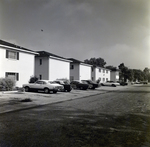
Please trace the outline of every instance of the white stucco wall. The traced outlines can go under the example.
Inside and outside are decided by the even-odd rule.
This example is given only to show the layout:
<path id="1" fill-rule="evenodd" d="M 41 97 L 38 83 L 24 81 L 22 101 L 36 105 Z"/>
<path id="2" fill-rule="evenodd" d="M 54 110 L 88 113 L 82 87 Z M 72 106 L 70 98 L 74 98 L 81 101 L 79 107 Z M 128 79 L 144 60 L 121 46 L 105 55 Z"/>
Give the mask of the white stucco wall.
<path id="1" fill-rule="evenodd" d="M 10 59 L 6 58 L 6 49 L 0 47 L 0 77 L 5 77 L 5 72 L 10 72 L 19 73 L 19 81 L 16 82 L 16 86 L 21 87 L 22 87 L 22 84 L 27 83 L 28 83 L 28 82 L 30 78 L 30 76 L 34 75 L 34 54 L 31 54 L 23 52 L 19 52 L 19 60 L 14 59 Z"/>
<path id="2" fill-rule="evenodd" d="M 91 66 L 84 65 L 80 64 L 80 70 L 79 68 L 80 72 L 80 79 L 78 80 L 91 80 Z"/>
<path id="3" fill-rule="evenodd" d="M 98 80 L 100 78 L 101 79 L 100 83 L 105 82 L 108 80 L 109 82 L 110 78 L 110 70 L 106 69 L 102 68 L 100 68 L 101 70 L 101 72 L 99 72 L 99 68 L 97 68 L 96 66 L 95 71 L 95 80 Z M 106 74 L 106 70 L 109 72 L 107 73 Z M 103 71 L 104 69 L 104 73 Z"/>
<path id="4" fill-rule="evenodd" d="M 49 80 L 49 57 L 37 57 L 39 56 L 35 57 L 35 74 L 39 79 L 40 75 L 42 75 L 42 79 L 47 80 Z M 42 59 L 42 63 L 40 66 L 40 59 Z"/>
<path id="5" fill-rule="evenodd" d="M 70 79 L 70 62 L 60 60 L 49 58 L 49 80 L 53 81 L 53 80 L 65 78 L 66 79 Z"/>

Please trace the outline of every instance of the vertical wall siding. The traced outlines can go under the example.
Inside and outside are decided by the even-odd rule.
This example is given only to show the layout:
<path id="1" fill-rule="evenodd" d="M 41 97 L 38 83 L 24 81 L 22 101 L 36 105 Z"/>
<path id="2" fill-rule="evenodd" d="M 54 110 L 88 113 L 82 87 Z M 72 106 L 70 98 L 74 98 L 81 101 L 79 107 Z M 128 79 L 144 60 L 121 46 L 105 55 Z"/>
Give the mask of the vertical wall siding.
<path id="1" fill-rule="evenodd" d="M 42 79 L 47 80 L 49 79 L 49 69 L 48 71 L 49 67 L 49 58 L 47 57 L 35 57 L 35 74 L 37 77 L 41 77 L 39 76 L 42 75 Z M 40 66 L 40 59 L 42 59 L 42 63 Z"/>

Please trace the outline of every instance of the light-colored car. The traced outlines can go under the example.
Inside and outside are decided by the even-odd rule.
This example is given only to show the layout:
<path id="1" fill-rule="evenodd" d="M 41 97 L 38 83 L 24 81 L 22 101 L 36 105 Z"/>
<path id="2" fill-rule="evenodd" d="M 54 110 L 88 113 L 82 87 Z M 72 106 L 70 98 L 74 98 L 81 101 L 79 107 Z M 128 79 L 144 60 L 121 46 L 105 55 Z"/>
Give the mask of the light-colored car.
<path id="1" fill-rule="evenodd" d="M 49 81 L 49 83 L 53 85 L 58 87 L 58 91 L 64 91 L 64 86 L 60 84 L 55 82 L 56 81 Z"/>
<path id="2" fill-rule="evenodd" d="M 120 86 L 120 84 L 116 82 L 112 81 L 108 81 L 104 83 L 101 83 L 102 86 L 114 86 L 112 87 Z"/>
<path id="3" fill-rule="evenodd" d="M 51 90 L 53 93 L 57 93 L 57 91 L 61 88 L 63 87 L 60 85 L 55 84 L 51 84 L 50 81 L 46 80 L 39 80 L 34 83 L 24 84 L 23 83 L 23 88 L 24 88 L 26 92 L 34 90 L 33 91 L 43 90 L 45 93 L 49 93 Z"/>

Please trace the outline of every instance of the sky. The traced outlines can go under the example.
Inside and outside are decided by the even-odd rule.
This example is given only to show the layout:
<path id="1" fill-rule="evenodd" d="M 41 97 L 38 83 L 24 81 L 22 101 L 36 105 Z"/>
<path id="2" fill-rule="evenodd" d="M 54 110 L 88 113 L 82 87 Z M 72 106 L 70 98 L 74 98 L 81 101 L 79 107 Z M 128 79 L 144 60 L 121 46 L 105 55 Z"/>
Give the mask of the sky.
<path id="1" fill-rule="evenodd" d="M 107 64 L 105 66 L 111 65 L 117 67 L 122 63 L 130 69 L 140 69 L 142 70 L 146 67 L 150 68 L 150 0 L 0 0 L 0 39 L 4 40 L 35 51 L 46 51 L 67 58 L 74 58 L 83 61 L 86 59 L 94 58 L 103 58 Z"/>

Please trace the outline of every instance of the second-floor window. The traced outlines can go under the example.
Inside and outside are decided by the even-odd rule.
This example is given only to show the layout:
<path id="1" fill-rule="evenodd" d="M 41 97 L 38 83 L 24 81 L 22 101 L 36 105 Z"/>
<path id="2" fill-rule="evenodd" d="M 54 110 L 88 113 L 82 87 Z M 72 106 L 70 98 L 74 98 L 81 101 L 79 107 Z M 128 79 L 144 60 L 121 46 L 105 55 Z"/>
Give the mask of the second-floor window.
<path id="1" fill-rule="evenodd" d="M 105 69 L 103 69 L 103 73 L 105 73 Z"/>
<path id="2" fill-rule="evenodd" d="M 106 73 L 108 73 L 108 70 L 106 70 Z"/>
<path id="3" fill-rule="evenodd" d="M 14 51 L 6 50 L 6 58 L 19 60 L 19 52 Z"/>
<path id="4" fill-rule="evenodd" d="M 74 65 L 70 65 L 70 69 L 74 69 Z"/>
<path id="5" fill-rule="evenodd" d="M 40 65 L 42 65 L 42 59 L 40 59 Z"/>

